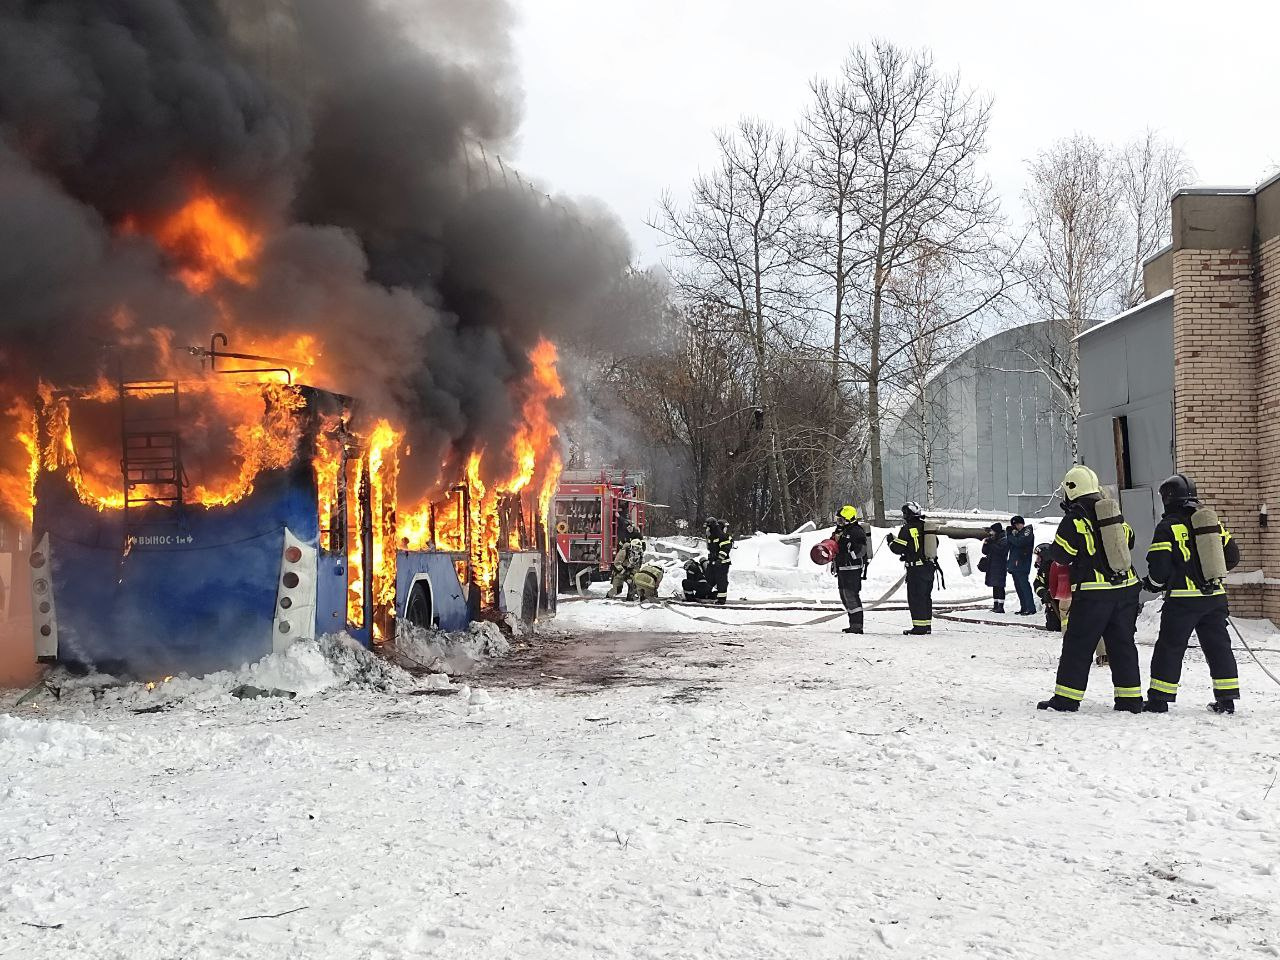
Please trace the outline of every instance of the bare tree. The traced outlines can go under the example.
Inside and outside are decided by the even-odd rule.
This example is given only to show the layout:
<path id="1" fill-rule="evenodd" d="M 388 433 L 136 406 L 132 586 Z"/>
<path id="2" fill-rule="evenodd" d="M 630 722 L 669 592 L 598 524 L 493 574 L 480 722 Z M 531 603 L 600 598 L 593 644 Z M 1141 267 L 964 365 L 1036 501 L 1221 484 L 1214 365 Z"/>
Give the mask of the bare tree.
<path id="1" fill-rule="evenodd" d="M 713 173 L 696 177 L 688 205 L 678 207 L 669 194 L 661 198 L 659 215 L 651 225 L 665 236 L 680 264 L 675 280 L 688 299 L 719 303 L 751 345 L 754 401 L 763 411 L 769 454 L 767 458 L 770 493 L 783 529 L 792 526 L 787 473 L 778 436 L 778 420 L 769 373 L 771 345 L 781 327 L 794 321 L 805 298 L 795 241 L 808 196 L 799 169 L 796 145 L 789 136 L 761 120 L 743 119 L 734 130 L 717 134 L 721 162 Z"/>
<path id="2" fill-rule="evenodd" d="M 927 52 L 908 52 L 884 41 L 875 41 L 870 48 L 855 48 L 843 69 L 855 110 L 865 116 L 867 127 L 853 192 L 856 215 L 868 228 L 860 235 L 866 264 L 863 280 L 868 304 L 864 342 L 872 497 L 877 520 L 885 517 L 881 430 L 885 338 L 884 311 L 886 292 L 900 271 L 911 269 L 926 250 L 941 251 L 945 256 L 962 259 L 980 254 L 988 240 L 988 229 L 997 219 L 997 206 L 989 181 L 976 170 L 976 158 L 984 151 L 991 109 L 990 101 L 963 87 L 958 75 L 940 75 Z"/>
<path id="3" fill-rule="evenodd" d="M 971 309 L 972 289 L 962 264 L 953 261 L 942 252 L 927 245 L 909 269 L 900 270 L 886 290 L 886 315 L 891 318 L 887 326 L 890 336 L 900 342 L 899 362 L 888 380 L 902 391 L 906 414 L 902 421 L 907 434 L 915 440 L 921 461 L 928 508 L 936 507 L 935 466 L 938 446 L 949 440 L 950 416 L 947 404 L 945 365 L 976 341 L 976 325 Z"/>
<path id="4" fill-rule="evenodd" d="M 832 509 L 837 454 L 852 424 L 847 421 L 845 346 L 849 328 L 848 313 L 859 305 L 856 279 L 865 262 L 865 251 L 859 247 L 859 235 L 867 228 L 861 216 L 867 204 L 857 202 L 861 156 L 868 134 L 867 118 L 847 82 L 818 79 L 810 84 L 811 102 L 800 126 L 804 173 L 810 189 L 811 211 L 805 226 L 807 242 L 801 245 L 806 264 L 820 280 L 816 294 L 829 312 L 831 321 L 831 342 L 826 387 L 833 410 L 822 444 L 825 452 L 820 486 L 816 496 L 819 512 Z"/>
<path id="5" fill-rule="evenodd" d="M 1116 163 L 1117 187 L 1123 210 L 1125 241 L 1118 254 L 1127 260 L 1127 278 L 1120 305 L 1121 310 L 1136 306 L 1144 300 L 1143 263 L 1171 240 L 1171 220 L 1169 208 L 1173 195 L 1194 180 L 1195 172 L 1182 149 L 1149 128 L 1141 137 L 1130 142 L 1117 152 Z"/>
<path id="6" fill-rule="evenodd" d="M 1031 298 L 1050 322 L 1047 340 L 1039 353 L 1027 356 L 1051 382 L 1062 403 L 1072 458 L 1078 458 L 1079 382 L 1079 355 L 1076 337 L 1114 306 L 1128 274 L 1117 253 L 1123 241 L 1125 224 L 1118 166 L 1108 149 L 1092 138 L 1078 135 L 1058 141 L 1029 164 L 1031 181 L 1024 195 L 1031 214 L 1030 240 L 1023 268 Z"/>

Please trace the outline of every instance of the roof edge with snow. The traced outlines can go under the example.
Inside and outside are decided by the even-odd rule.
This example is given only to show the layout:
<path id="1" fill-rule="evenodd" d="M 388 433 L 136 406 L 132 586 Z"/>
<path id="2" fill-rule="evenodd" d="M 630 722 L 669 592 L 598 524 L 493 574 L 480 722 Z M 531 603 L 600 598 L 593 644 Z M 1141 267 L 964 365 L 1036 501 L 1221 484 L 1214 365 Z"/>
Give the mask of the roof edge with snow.
<path id="1" fill-rule="evenodd" d="M 1087 329 L 1072 339 L 1077 342 L 1117 322 L 1145 311 L 1173 297 L 1175 292 L 1171 289 Z"/>

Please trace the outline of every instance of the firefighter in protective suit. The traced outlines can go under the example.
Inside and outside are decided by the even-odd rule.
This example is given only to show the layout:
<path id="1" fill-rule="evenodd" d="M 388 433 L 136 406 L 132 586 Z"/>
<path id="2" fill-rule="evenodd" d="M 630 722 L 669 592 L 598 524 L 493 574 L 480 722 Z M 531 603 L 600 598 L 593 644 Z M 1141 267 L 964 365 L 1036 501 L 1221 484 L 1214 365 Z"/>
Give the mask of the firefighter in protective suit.
<path id="1" fill-rule="evenodd" d="M 919 504 L 913 501 L 902 505 L 902 514 L 905 521 L 896 538 L 891 534 L 885 539 L 891 551 L 904 562 L 908 604 L 912 620 L 912 628 L 903 631 L 904 635 L 927 635 L 931 633 L 932 610 L 932 593 L 937 565 L 935 559 L 927 555 L 923 513 Z"/>
<path id="2" fill-rule="evenodd" d="M 706 601 L 713 599 L 713 588 L 706 577 L 703 560 L 691 559 L 684 564 L 685 577 L 682 583 L 683 596 L 686 602 Z"/>
<path id="3" fill-rule="evenodd" d="M 1184 657 L 1191 634 L 1196 634 L 1210 671 L 1215 699 L 1208 709 L 1219 714 L 1234 713 L 1234 701 L 1239 698 L 1239 678 L 1228 632 L 1228 601 L 1222 580 L 1206 574 L 1234 569 L 1241 559 L 1238 545 L 1222 523 L 1198 530 L 1192 518 L 1201 507 L 1194 482 L 1182 473 L 1169 477 L 1159 488 L 1165 511 L 1147 553 L 1148 573 L 1144 586 L 1164 595 L 1159 633 L 1152 659 L 1146 711 L 1164 714 L 1176 699 Z"/>
<path id="4" fill-rule="evenodd" d="M 1114 709 L 1138 714 L 1143 711 L 1141 681 L 1135 639 L 1140 590 L 1138 578 L 1127 558 L 1134 541 L 1132 529 L 1119 513 L 1113 501 L 1103 499 L 1097 475 L 1088 466 L 1076 465 L 1067 472 L 1062 485 L 1064 517 L 1047 552 L 1049 560 L 1063 564 L 1070 569 L 1072 597 L 1069 619 L 1066 626 L 1053 697 L 1039 703 L 1037 708 L 1074 713 L 1084 697 L 1094 653 L 1100 638 L 1105 640 L 1114 686 Z M 1123 569 L 1114 569 L 1108 553 L 1126 558 Z M 1107 507 L 1106 515 L 1099 516 L 1103 506 Z"/>
<path id="5" fill-rule="evenodd" d="M 726 605 L 728 592 L 728 581 L 733 541 L 727 532 L 727 522 L 711 517 L 706 522 L 708 556 L 704 565 L 704 570 L 707 581 L 711 584 L 715 605 Z"/>
<path id="6" fill-rule="evenodd" d="M 645 543 L 639 531 L 634 525 L 628 524 L 624 531 L 612 565 L 611 587 L 607 595 L 611 598 L 616 597 L 621 593 L 624 585 L 627 589 L 627 600 L 634 596 L 633 576 L 643 563 Z"/>
<path id="7" fill-rule="evenodd" d="M 847 504 L 839 511 L 836 525 L 830 537 L 837 543 L 837 551 L 830 568 L 836 575 L 840 598 L 849 620 L 849 626 L 842 632 L 861 635 L 864 631 L 864 615 L 860 593 L 862 584 L 868 574 L 870 542 L 865 529 L 859 522 L 856 508 Z"/>
<path id="8" fill-rule="evenodd" d="M 634 574 L 632 580 L 635 591 L 634 598 L 640 602 L 653 601 L 658 598 L 658 591 L 664 575 L 663 569 L 654 564 L 644 564 Z M 628 600 L 633 599 L 629 593 Z"/>

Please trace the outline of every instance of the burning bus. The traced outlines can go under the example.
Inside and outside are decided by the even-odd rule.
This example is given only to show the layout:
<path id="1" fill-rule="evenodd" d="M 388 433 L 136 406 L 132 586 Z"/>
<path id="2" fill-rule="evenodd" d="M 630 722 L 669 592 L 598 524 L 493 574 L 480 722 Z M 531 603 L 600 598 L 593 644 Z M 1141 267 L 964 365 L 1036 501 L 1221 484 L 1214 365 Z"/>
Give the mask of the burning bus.
<path id="1" fill-rule="evenodd" d="M 41 658 L 159 674 L 237 665 L 306 636 L 342 629 L 372 646 L 391 639 L 400 620 L 448 629 L 487 612 L 535 616 L 552 602 L 548 512 L 560 470 L 556 342 L 569 344 L 615 320 L 609 304 L 629 275 L 630 245 L 612 213 L 530 184 L 498 155 L 519 127 L 506 76 L 428 48 L 380 3 L 276 4 L 268 31 L 239 4 L 86 4 L 69 26 L 56 5 L 29 5 L 11 15 L 31 62 L 69 65 L 66 83 L 51 93 L 40 70 L 24 72 L 0 108 L 5 313 L 0 324 L 0 522 L 20 530 L 21 551 L 0 549 L 32 582 L 34 634 Z M 137 70 L 117 70 L 121 43 L 137 56 Z"/>
<path id="2" fill-rule="evenodd" d="M 527 459 L 522 474 L 490 491 L 481 480 L 479 453 L 469 457 L 465 475 L 408 511 L 396 495 L 403 435 L 384 419 L 358 431 L 358 403 L 349 397 L 293 382 L 293 371 L 271 357 L 228 352 L 226 336 L 216 335 L 208 349 L 194 349 L 206 368 L 187 380 L 120 380 L 81 390 L 43 388 L 31 412 L 32 548 L 30 555 L 34 639 L 38 659 L 121 673 L 200 673 L 250 662 L 301 639 L 342 631 L 370 646 L 393 637 L 399 620 L 424 628 L 462 629 L 485 610 L 514 614 L 529 622 L 554 608 L 553 566 L 547 563 L 546 509 L 556 470 L 534 489 L 534 463 Z M 211 426 L 230 440 L 231 448 L 218 457 L 185 455 L 207 444 Z M 115 463 L 105 452 L 116 445 Z"/>
<path id="3" fill-rule="evenodd" d="M 429 628 L 458 629 L 485 611 L 534 619 L 555 601 L 547 517 L 562 463 L 550 409 L 563 394 L 554 345 L 543 338 L 509 364 L 499 400 L 479 393 L 465 403 L 501 407 L 494 431 L 438 429 L 401 380 L 412 364 L 376 366 L 371 344 L 346 342 L 326 354 L 321 310 L 313 335 L 295 310 L 293 333 L 267 332 L 277 314 L 261 315 L 256 264 L 264 241 L 215 198 L 198 192 L 174 217 L 150 227 L 178 287 L 232 331 L 239 350 L 220 332 L 205 345 L 181 347 L 180 328 L 146 324 L 123 304 L 109 320 L 116 341 L 100 341 L 89 385 L 49 384 L 41 375 L 34 400 L 10 396 L 4 414 L 16 427 L 7 449 L 25 452 L 25 469 L 6 456 L 0 488 L 5 514 L 29 521 L 33 629 L 37 659 L 128 672 L 200 673 L 249 662 L 301 639 L 341 630 L 371 646 L 393 638 L 398 620 Z M 329 388 L 332 381 L 361 384 L 377 395 L 375 402 Z M 458 420 L 457 385 L 437 403 Z M 414 333 L 387 327 L 388 344 Z M 425 321 L 420 304 L 409 303 L 409 319 Z M 240 305 L 246 296 L 255 321 L 247 322 Z"/>

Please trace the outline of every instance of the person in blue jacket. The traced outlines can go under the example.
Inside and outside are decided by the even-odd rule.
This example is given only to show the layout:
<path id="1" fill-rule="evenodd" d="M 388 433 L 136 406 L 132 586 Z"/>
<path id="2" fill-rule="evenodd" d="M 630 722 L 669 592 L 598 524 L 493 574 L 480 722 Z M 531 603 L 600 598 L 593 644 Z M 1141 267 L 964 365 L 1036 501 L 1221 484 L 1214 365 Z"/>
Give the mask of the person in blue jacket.
<path id="1" fill-rule="evenodd" d="M 1022 516 L 1016 515 L 1011 518 L 1007 536 L 1009 547 L 1008 568 L 1013 580 L 1019 603 L 1018 615 L 1035 615 L 1037 611 L 1031 583 L 1031 575 L 1035 546 L 1034 530 L 1028 525 Z"/>

